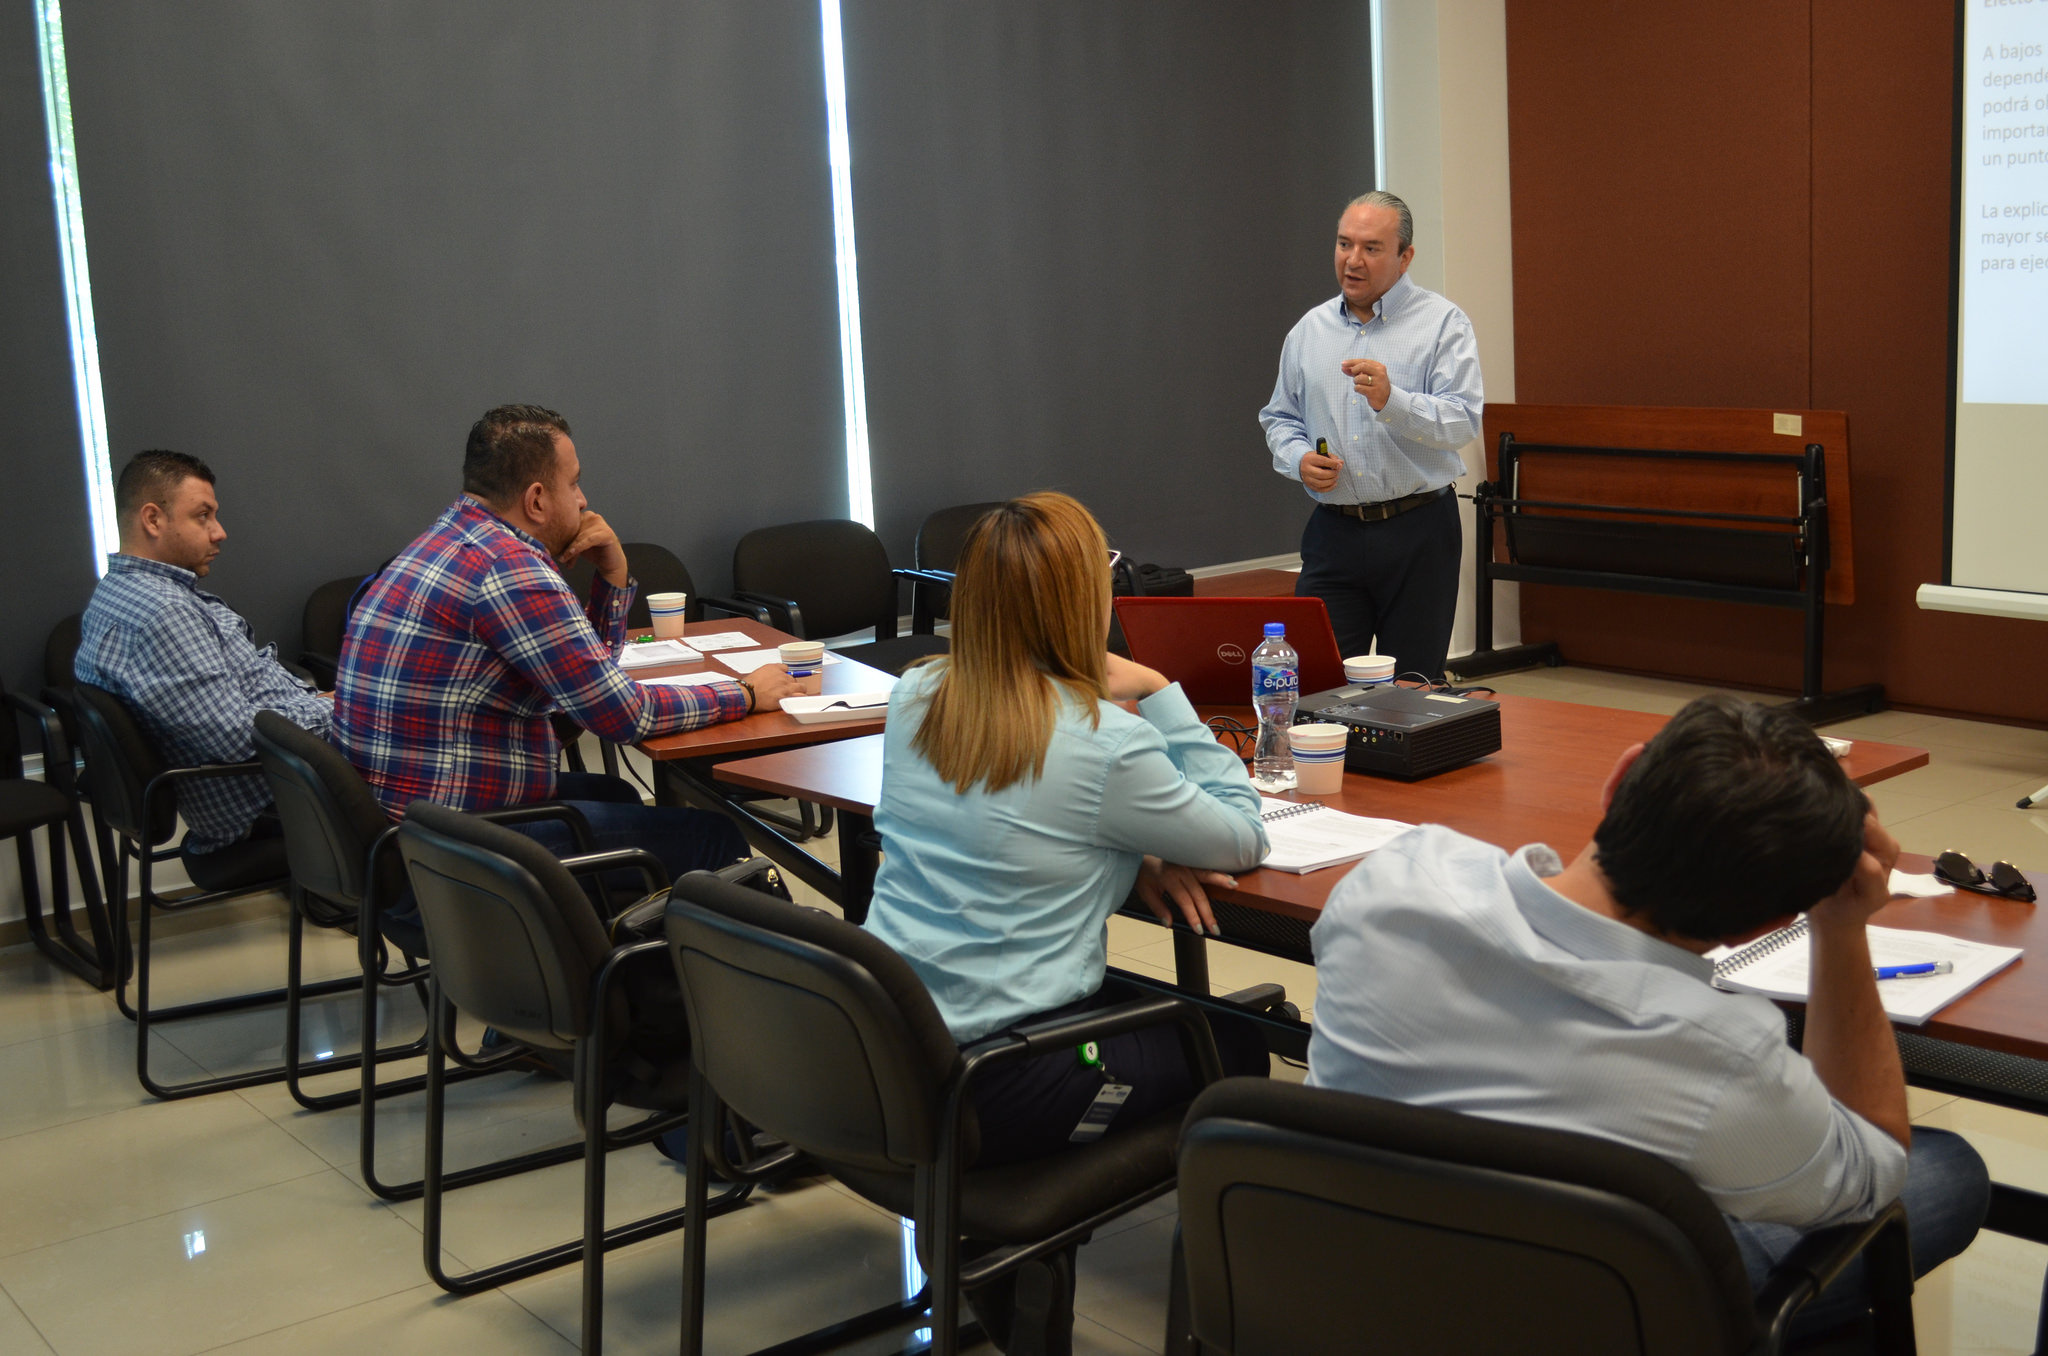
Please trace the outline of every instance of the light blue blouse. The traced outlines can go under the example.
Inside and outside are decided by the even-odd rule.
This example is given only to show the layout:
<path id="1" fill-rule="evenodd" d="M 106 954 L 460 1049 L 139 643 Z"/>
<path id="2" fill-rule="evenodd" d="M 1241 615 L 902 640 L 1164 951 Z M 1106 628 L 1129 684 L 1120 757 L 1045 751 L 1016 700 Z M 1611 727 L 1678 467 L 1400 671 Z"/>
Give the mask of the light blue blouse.
<path id="1" fill-rule="evenodd" d="M 1057 719 L 1041 776 L 991 793 L 981 786 L 960 795 L 911 746 L 942 661 L 906 673 L 893 692 L 886 731 L 882 792 L 874 817 L 885 850 L 866 928 L 904 956 L 930 990 L 953 1036 L 963 1041 L 1085 997 L 1101 986 L 1106 966 L 1106 918 L 1128 898 L 1144 853 L 1197 868 L 1236 872 L 1254 867 L 1268 851 L 1257 796 L 1239 759 L 1218 744 L 1175 684 L 1141 701 L 1136 716 L 1108 702 L 1096 702 L 1100 722 L 1091 728 L 1085 707 L 1069 700 Z"/>

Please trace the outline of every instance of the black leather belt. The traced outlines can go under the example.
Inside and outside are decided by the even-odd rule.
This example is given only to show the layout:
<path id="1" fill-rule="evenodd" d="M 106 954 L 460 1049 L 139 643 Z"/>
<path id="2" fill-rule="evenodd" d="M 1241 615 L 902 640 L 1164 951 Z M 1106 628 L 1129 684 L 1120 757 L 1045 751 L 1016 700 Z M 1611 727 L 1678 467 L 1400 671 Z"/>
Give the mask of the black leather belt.
<path id="1" fill-rule="evenodd" d="M 1446 485 L 1393 500 L 1370 504 L 1343 504 L 1321 503 L 1320 508 L 1365 522 L 1383 521 L 1426 505 L 1452 493 L 1455 486 Z"/>

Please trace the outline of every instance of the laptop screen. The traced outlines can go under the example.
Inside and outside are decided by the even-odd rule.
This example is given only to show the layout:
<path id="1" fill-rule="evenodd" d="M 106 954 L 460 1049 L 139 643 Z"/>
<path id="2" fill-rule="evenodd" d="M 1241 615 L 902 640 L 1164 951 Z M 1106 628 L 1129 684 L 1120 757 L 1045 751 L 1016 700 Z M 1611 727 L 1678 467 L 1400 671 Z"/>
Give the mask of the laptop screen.
<path id="1" fill-rule="evenodd" d="M 1193 704 L 1249 706 L 1251 699 L 1251 654 L 1262 641 L 1264 624 L 1277 621 L 1286 627 L 1287 639 L 1299 656 L 1300 691 L 1303 695 L 1344 685 L 1342 661 L 1323 601 L 1312 597 L 1229 598 L 1119 597 L 1113 603 L 1133 659 L 1180 684 Z"/>

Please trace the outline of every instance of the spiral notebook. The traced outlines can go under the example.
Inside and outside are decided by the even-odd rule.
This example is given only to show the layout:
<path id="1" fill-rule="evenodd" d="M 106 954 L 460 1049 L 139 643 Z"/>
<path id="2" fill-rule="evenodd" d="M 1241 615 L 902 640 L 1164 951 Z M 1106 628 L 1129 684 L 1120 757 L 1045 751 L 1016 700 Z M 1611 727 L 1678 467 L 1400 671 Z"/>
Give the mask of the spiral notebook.
<path id="1" fill-rule="evenodd" d="M 2022 949 L 1996 946 L 1923 931 L 1869 927 L 1867 931 L 1873 963 L 1878 967 L 1947 960 L 1954 966 L 1951 974 L 1877 981 L 1879 993 L 1887 1013 L 1897 1023 L 1923 1025 L 1931 1016 L 2019 958 Z M 1753 993 L 1774 999 L 1805 1002 L 1808 997 L 1810 941 L 1806 916 L 1733 952 L 1708 954 L 1715 963 L 1712 984 L 1724 990 Z"/>
<path id="2" fill-rule="evenodd" d="M 1318 802 L 1295 802 L 1261 796 L 1261 815 L 1271 850 L 1260 866 L 1299 874 L 1358 860 L 1414 826 L 1403 822 L 1348 814 Z"/>

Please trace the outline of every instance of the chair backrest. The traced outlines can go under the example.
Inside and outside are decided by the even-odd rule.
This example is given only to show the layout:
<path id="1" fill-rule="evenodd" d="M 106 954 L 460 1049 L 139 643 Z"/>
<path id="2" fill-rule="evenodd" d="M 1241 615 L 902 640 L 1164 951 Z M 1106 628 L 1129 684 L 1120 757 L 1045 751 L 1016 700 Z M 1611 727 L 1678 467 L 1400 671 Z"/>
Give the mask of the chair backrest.
<path id="1" fill-rule="evenodd" d="M 914 549 L 914 563 L 918 568 L 955 571 L 966 534 L 978 520 L 990 511 L 1002 507 L 1004 500 L 945 507 L 928 515 L 920 527 Z"/>
<path id="2" fill-rule="evenodd" d="M 309 666 L 324 686 L 331 686 L 350 615 L 350 603 L 363 582 L 363 575 L 354 575 L 324 582 L 309 595 L 302 609 L 302 658 L 313 662 Z"/>
<path id="3" fill-rule="evenodd" d="M 689 1011 L 695 1062 L 723 1101 L 750 1123 L 827 1162 L 882 1172 L 913 1172 L 936 1156 L 944 1084 L 959 1063 L 959 1052 L 923 985 L 898 954 L 860 928 L 815 910 L 805 909 L 698 871 L 681 877 L 672 886 L 665 926 Z"/>
<path id="4" fill-rule="evenodd" d="M 883 639 L 896 635 L 898 588 L 885 548 L 870 528 L 850 520 L 827 519 L 757 529 L 740 538 L 733 553 L 734 590 L 796 600 L 802 609 L 805 639 L 822 639 L 875 627 Z"/>
<path id="5" fill-rule="evenodd" d="M 365 893 L 368 855 L 377 838 L 391 825 L 361 775 L 335 746 L 273 711 L 259 711 L 254 719 L 254 744 L 279 815 L 292 876 L 306 894 L 340 909 L 328 922 L 351 925 Z M 405 892 L 405 871 L 397 855 L 386 849 L 377 866 L 378 898 L 388 906 Z"/>
<path id="6" fill-rule="evenodd" d="M 74 614 L 61 620 L 53 627 L 46 640 L 43 669 L 43 680 L 46 687 L 58 689 L 68 689 L 75 683 L 74 666 L 76 654 L 81 644 L 82 614 Z"/>
<path id="7" fill-rule="evenodd" d="M 1180 1218 L 1193 1329 L 1204 1348 L 1236 1356 L 1351 1351 L 1367 1333 L 1375 1350 L 1485 1353 L 1543 1350 L 1618 1353 L 1725 1353 L 1749 1350 L 1758 1337 L 1742 1260 L 1718 1210 L 1685 1174 L 1654 1156 L 1604 1140 L 1268 1080 L 1231 1079 L 1209 1087 L 1188 1113 L 1180 1157 Z"/>
<path id="8" fill-rule="evenodd" d="M 163 758 L 121 697 L 94 685 L 78 681 L 73 688 L 84 764 L 84 785 L 97 817 L 111 828 L 144 847 L 154 847 L 168 840 L 176 829 L 175 797 L 159 796 L 152 817 L 145 823 L 144 793 L 149 783 L 168 768 Z"/>
<path id="9" fill-rule="evenodd" d="M 651 616 L 646 601 L 648 594 L 662 592 L 685 592 L 689 597 L 684 619 L 691 622 L 703 620 L 704 610 L 689 570 L 675 554 L 665 547 L 654 543 L 621 543 L 638 589 L 628 612 L 628 628 L 644 631 L 651 628 Z M 588 599 L 596 568 L 586 559 L 579 560 L 563 573 L 579 599 Z"/>
<path id="10" fill-rule="evenodd" d="M 21 778 L 24 774 L 19 723 L 14 708 L 0 702 L 0 780 Z M 0 683 L 0 699 L 5 697 L 5 685 Z"/>
<path id="11" fill-rule="evenodd" d="M 476 817 L 420 800 L 409 807 L 397 840 L 414 891 L 440 989 L 459 1010 L 517 1040 L 544 1048 L 565 1049 L 590 1033 L 590 991 L 611 947 L 591 902 L 560 862 L 536 841 Z"/>
<path id="12" fill-rule="evenodd" d="M 67 742 L 76 749 L 80 741 L 73 690 L 75 683 L 74 662 L 81 640 L 82 614 L 74 614 L 59 621 L 48 634 L 44 651 L 42 700 L 56 711 Z"/>
<path id="13" fill-rule="evenodd" d="M 952 572 L 956 570 L 965 537 L 974 524 L 990 510 L 1002 507 L 1002 500 L 948 507 L 930 514 L 921 525 L 914 546 L 914 564 L 917 568 Z M 932 618 L 944 619 L 950 616 L 950 586 L 921 585 L 932 593 L 927 606 Z"/>

